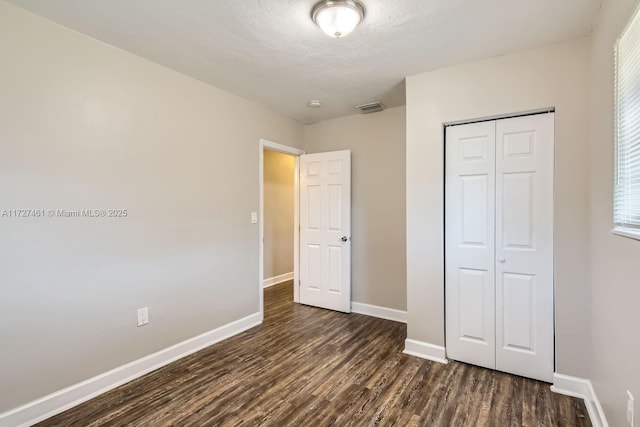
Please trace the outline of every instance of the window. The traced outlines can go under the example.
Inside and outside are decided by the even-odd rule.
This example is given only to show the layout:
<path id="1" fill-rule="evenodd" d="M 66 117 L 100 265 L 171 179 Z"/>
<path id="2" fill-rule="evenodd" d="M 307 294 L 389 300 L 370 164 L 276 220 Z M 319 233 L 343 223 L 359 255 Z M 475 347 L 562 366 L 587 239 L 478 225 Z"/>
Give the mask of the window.
<path id="1" fill-rule="evenodd" d="M 615 136 L 616 152 L 614 206 L 614 233 L 640 239 L 640 15 L 636 13 L 616 43 L 615 66 Z"/>

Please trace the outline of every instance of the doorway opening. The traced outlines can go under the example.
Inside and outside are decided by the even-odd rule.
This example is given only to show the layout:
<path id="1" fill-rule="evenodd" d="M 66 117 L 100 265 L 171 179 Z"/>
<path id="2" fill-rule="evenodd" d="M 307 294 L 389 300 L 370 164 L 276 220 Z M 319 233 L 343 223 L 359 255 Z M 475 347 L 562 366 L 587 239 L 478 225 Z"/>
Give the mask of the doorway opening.
<path id="1" fill-rule="evenodd" d="M 293 223 L 293 302 L 347 313 L 351 312 L 351 151 L 347 150 L 307 154 L 303 150 L 260 139 L 259 150 L 260 210 L 259 219 L 259 306 L 261 319 L 264 319 L 265 248 L 267 244 L 265 232 L 265 159 L 273 158 L 271 151 L 294 156 Z M 272 282 L 287 278 L 288 271 L 281 276 L 266 277 Z"/>
<path id="2" fill-rule="evenodd" d="M 264 232 L 263 241 L 263 287 L 265 291 L 265 311 L 269 314 L 270 294 L 277 293 L 281 296 L 279 300 L 293 302 L 294 252 L 294 160 L 294 156 L 276 151 L 264 149 L 263 189 L 264 199 L 263 228 Z"/>
<path id="3" fill-rule="evenodd" d="M 266 140 L 260 140 L 259 150 L 260 206 L 259 216 L 260 234 L 259 300 L 261 317 L 264 318 L 264 294 L 270 287 L 293 287 L 293 301 L 298 303 L 298 284 L 299 224 L 299 205 L 298 196 L 299 156 L 306 153 L 302 150 Z"/>

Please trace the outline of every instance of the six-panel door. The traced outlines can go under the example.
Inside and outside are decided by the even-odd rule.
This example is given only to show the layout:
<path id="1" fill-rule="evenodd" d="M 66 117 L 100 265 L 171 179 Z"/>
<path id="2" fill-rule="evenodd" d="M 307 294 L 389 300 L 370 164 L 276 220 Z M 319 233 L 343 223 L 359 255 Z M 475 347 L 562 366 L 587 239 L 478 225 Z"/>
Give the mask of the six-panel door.
<path id="1" fill-rule="evenodd" d="M 495 311 L 494 307 L 495 289 L 494 233 L 495 179 L 495 124 L 491 121 L 461 126 L 456 126 L 446 129 L 446 199 L 445 214 L 446 232 L 445 236 L 446 282 L 446 345 L 448 357 L 488 368 L 495 369 Z"/>
<path id="2" fill-rule="evenodd" d="M 350 312 L 351 297 L 350 270 L 351 232 L 350 215 L 350 198 L 351 194 L 350 183 L 350 150 L 302 155 L 300 161 L 300 303 L 345 312 Z"/>
<path id="3" fill-rule="evenodd" d="M 541 114 L 496 121 L 496 345 L 496 369 L 544 381 L 551 382 L 554 368 L 553 345 L 554 340 L 553 323 L 553 180 L 554 158 L 554 114 Z"/>

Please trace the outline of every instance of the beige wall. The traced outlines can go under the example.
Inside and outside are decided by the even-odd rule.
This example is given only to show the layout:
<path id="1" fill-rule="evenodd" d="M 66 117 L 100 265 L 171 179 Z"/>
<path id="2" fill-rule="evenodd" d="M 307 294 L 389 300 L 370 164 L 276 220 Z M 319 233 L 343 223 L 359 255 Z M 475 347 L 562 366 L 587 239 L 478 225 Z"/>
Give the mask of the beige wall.
<path id="1" fill-rule="evenodd" d="M 556 107 L 555 229 L 554 257 L 556 324 L 556 352 L 557 372 L 585 377 L 588 372 L 590 302 L 589 273 L 585 267 L 589 263 L 588 126 L 588 93 L 589 39 L 578 40 L 417 75 L 407 79 L 407 264 L 408 338 L 440 346 L 444 345 L 443 214 L 443 123 L 525 111 L 547 107 Z"/>
<path id="2" fill-rule="evenodd" d="M 408 338 L 444 346 L 442 123 L 556 106 L 555 239 L 556 335 L 557 372 L 591 378 L 612 426 L 625 424 L 625 389 L 640 397 L 640 369 L 637 365 L 640 288 L 633 265 L 640 257 L 640 243 L 610 234 L 613 169 L 612 114 L 612 46 L 638 0 L 605 0 L 593 37 L 417 75 L 407 79 L 407 106 L 371 115 L 355 115 L 304 127 L 255 104 L 59 26 L 0 1 L 0 209 L 38 208 L 42 209 L 127 208 L 127 218 L 0 218 L 1 321 L 2 358 L 0 377 L 1 412 L 258 311 L 258 226 L 249 223 L 249 212 L 258 210 L 258 170 L 237 166 L 257 164 L 258 140 L 262 137 L 312 152 L 351 149 L 353 154 L 353 301 L 408 310 Z M 150 325 L 135 327 L 135 310 L 143 305 L 150 307 Z"/>
<path id="3" fill-rule="evenodd" d="M 614 165 L 613 118 L 613 46 L 639 2 L 635 0 L 606 0 L 603 5 L 593 36 L 590 91 L 591 95 L 590 137 L 591 147 L 591 247 L 592 317 L 591 322 L 593 345 L 590 352 L 593 363 L 590 377 L 611 426 L 626 426 L 626 390 L 631 390 L 636 400 L 636 426 L 640 408 L 640 335 L 638 331 L 640 324 L 640 274 L 637 267 L 640 257 L 640 241 L 612 235 L 612 209 Z"/>
<path id="4" fill-rule="evenodd" d="M 284 274 L 293 272 L 294 206 L 294 156 L 268 150 L 264 150 L 264 279 L 270 278 Z"/>
<path id="5" fill-rule="evenodd" d="M 271 113 L 265 108 L 0 2 L 0 208 L 96 209 L 123 208 L 128 210 L 127 218 L 0 218 L 0 343 L 0 412 L 6 410 L 259 311 L 259 226 L 250 223 L 250 212 L 259 210 L 258 146 L 261 137 L 292 146 L 302 146 L 303 126 Z M 150 325 L 136 328 L 136 308 L 149 306 Z"/>
<path id="6" fill-rule="evenodd" d="M 348 149 L 352 152 L 352 301 L 401 310 L 406 310 L 405 208 L 405 107 L 399 107 L 368 115 L 355 115 L 322 122 L 305 127 L 305 144 L 308 153 Z"/>

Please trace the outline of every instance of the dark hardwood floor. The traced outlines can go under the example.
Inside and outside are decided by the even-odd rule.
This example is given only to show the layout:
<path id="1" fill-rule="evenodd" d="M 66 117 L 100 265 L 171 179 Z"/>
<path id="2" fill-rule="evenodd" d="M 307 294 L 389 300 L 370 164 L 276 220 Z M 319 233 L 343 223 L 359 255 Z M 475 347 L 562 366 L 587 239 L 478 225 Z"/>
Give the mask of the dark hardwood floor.
<path id="1" fill-rule="evenodd" d="M 259 326 L 173 363 L 43 422 L 39 426 L 278 426 L 364 426 L 373 425 L 424 426 L 591 426 L 582 400 L 552 393 L 548 384 L 455 362 L 443 365 L 402 354 L 407 325 L 356 314 L 350 315 L 294 304 L 292 300 L 292 282 L 270 287 L 265 292 L 265 322 Z"/>

